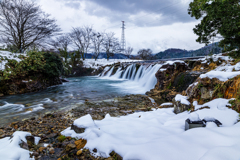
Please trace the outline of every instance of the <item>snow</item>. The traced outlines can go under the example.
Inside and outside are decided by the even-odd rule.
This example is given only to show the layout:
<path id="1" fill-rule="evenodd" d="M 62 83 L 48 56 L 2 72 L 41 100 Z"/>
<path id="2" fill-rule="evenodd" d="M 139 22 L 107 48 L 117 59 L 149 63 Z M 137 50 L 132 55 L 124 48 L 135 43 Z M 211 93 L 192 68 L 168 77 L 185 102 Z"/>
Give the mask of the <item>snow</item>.
<path id="1" fill-rule="evenodd" d="M 234 66 L 235 71 L 236 70 L 240 70 L 240 62 L 238 63 Z"/>
<path id="2" fill-rule="evenodd" d="M 14 53 L 13 53 L 6 51 L 0 51 L 0 70 L 4 70 L 5 69 L 5 65 L 8 61 L 4 59 L 13 59 L 19 62 L 20 60 L 21 62 L 21 59 L 17 57 L 20 55 L 22 55 L 26 56 L 26 54 Z M 3 61 L 2 59 L 3 57 Z"/>
<path id="3" fill-rule="evenodd" d="M 97 59 L 97 61 L 94 60 L 96 59 L 86 59 L 83 61 L 84 67 L 89 68 L 93 68 L 97 69 L 102 66 L 111 65 L 115 63 L 132 62 L 136 62 L 141 61 L 143 60 L 139 60 L 123 59 L 108 59 L 110 60 L 104 59 Z"/>
<path id="4" fill-rule="evenodd" d="M 21 131 L 16 131 L 13 135 L 13 137 L 12 138 L 8 137 L 1 139 L 0 140 L 0 159 L 5 160 L 29 160 L 31 159 L 29 153 L 31 153 L 27 150 L 20 148 L 19 143 L 20 145 L 21 141 L 27 142 L 25 137 L 31 135 L 30 133 Z"/>
<path id="5" fill-rule="evenodd" d="M 167 103 L 163 103 L 159 106 L 168 106 L 173 105 L 173 103 L 169 103 L 171 102 Z"/>
<path id="6" fill-rule="evenodd" d="M 227 81 L 227 80 L 235 77 L 236 76 L 240 75 L 240 62 L 234 65 L 231 65 L 232 58 L 231 58 L 227 56 L 222 56 L 221 54 L 219 55 L 214 55 L 210 57 L 214 59 L 213 60 L 215 63 L 219 58 L 226 61 L 227 62 L 224 62 L 219 66 L 213 70 L 204 74 L 202 74 L 201 73 L 200 78 L 205 78 L 207 77 L 211 79 L 214 78 L 220 79 L 218 80 L 223 81 Z M 201 59 L 205 61 L 207 58 L 203 59 Z"/>
<path id="7" fill-rule="evenodd" d="M 163 64 L 166 65 L 166 64 L 173 65 L 175 63 L 182 63 L 187 64 L 183 61 L 179 60 L 174 60 L 176 61 L 167 61 Z"/>
<path id="8" fill-rule="evenodd" d="M 189 87 L 195 86 L 199 83 L 197 82 L 194 83 L 189 85 Z"/>
<path id="9" fill-rule="evenodd" d="M 227 80 L 235 77 L 236 76 L 240 75 L 240 71 L 229 72 L 219 71 L 211 71 L 204 74 L 202 74 L 201 73 L 200 78 L 205 78 L 207 77 L 211 79 L 214 78 L 220 79 L 218 80 L 222 81 L 227 81 Z"/>
<path id="10" fill-rule="evenodd" d="M 95 124 L 93 120 L 92 119 L 91 115 L 87 115 L 79 119 L 75 120 L 73 124 L 78 127 L 80 128 L 93 127 L 95 126 Z"/>
<path id="11" fill-rule="evenodd" d="M 215 54 L 211 56 L 206 56 L 203 58 L 199 60 L 203 61 L 200 63 L 204 63 L 203 64 L 208 62 L 208 61 L 210 58 L 214 61 L 212 62 L 217 62 L 220 58 L 220 60 L 229 61 L 233 60 L 231 57 L 227 56 L 223 56 L 221 52 L 220 54 Z"/>
<path id="12" fill-rule="evenodd" d="M 178 93 L 175 97 L 176 102 L 177 101 L 180 101 L 181 104 L 190 105 L 190 103 L 187 99 L 189 98 L 187 96 L 183 96 L 179 94 Z"/>
<path id="13" fill-rule="evenodd" d="M 192 121 L 200 121 L 202 119 L 200 119 L 198 114 L 195 112 L 194 112 L 190 114 L 189 119 Z"/>
<path id="14" fill-rule="evenodd" d="M 73 131 L 70 127 L 60 133 L 63 135 L 77 138 L 83 138 L 87 140 L 86 148 L 90 149 L 91 152 L 95 147 L 97 150 L 96 156 L 108 157 L 110 152 L 113 150 L 122 156 L 124 160 L 131 159 L 146 160 L 144 159 L 153 160 L 159 159 L 168 160 L 174 160 L 178 159 L 191 160 L 195 159 L 208 160 L 223 160 L 227 159 L 240 160 L 240 123 L 236 123 L 238 118 L 238 113 L 224 106 L 229 100 L 217 99 L 210 103 L 210 109 L 204 109 L 193 112 L 194 113 L 185 112 L 178 114 L 173 114 L 173 108 L 158 109 L 150 112 L 139 112 L 125 116 L 117 117 L 111 117 L 108 113 L 103 120 L 95 120 L 93 125 L 90 115 L 86 115 L 85 117 L 79 118 L 77 122 L 79 126 L 85 126 L 86 128 L 84 133 L 78 134 Z M 212 117 L 218 119 L 223 125 L 219 127 L 209 121 L 206 128 L 196 128 L 185 131 L 185 120 L 189 118 L 196 119 L 202 119 L 205 117 Z M 89 126 L 85 125 L 89 122 Z"/>

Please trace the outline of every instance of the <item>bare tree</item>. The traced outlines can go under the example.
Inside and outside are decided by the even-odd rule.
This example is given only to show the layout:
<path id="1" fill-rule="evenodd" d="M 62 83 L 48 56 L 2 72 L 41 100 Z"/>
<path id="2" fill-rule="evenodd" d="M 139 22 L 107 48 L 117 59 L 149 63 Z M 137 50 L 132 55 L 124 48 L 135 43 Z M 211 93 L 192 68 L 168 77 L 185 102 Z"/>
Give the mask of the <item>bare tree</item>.
<path id="1" fill-rule="evenodd" d="M 120 51 L 120 45 L 118 40 L 115 36 L 115 33 L 111 32 L 109 33 L 107 33 L 106 32 L 104 41 L 103 46 L 103 51 L 105 51 L 107 56 L 107 60 L 109 60 L 110 57 L 114 56 L 115 53 L 119 51 Z"/>
<path id="2" fill-rule="evenodd" d="M 91 38 L 93 34 L 92 35 L 93 30 L 92 27 L 88 26 L 84 26 L 84 27 L 73 28 L 70 34 L 70 36 L 75 46 L 78 50 L 78 51 L 81 55 L 82 59 L 85 60 L 85 53 L 87 53 L 91 43 Z"/>
<path id="3" fill-rule="evenodd" d="M 61 56 L 64 57 L 65 61 L 64 59 L 65 63 L 67 63 L 67 59 L 69 55 L 68 53 L 68 49 L 69 45 L 71 45 L 72 42 L 69 36 L 69 34 L 66 34 L 62 35 L 53 40 L 51 40 L 49 44 L 55 48 L 55 49 L 59 51 Z"/>
<path id="4" fill-rule="evenodd" d="M 95 61 L 96 61 L 102 49 L 102 46 L 104 42 L 104 37 L 105 33 L 93 32 L 93 34 L 91 38 L 92 38 L 92 46 L 94 47 L 92 47 L 94 51 L 94 55 Z"/>
<path id="5" fill-rule="evenodd" d="M 143 49 L 139 50 L 137 54 L 142 58 L 140 59 L 146 60 L 151 58 L 152 54 L 152 50 L 150 49 Z"/>
<path id="6" fill-rule="evenodd" d="M 27 48 L 32 45 L 39 46 L 43 45 L 46 39 L 52 37 L 56 33 L 60 31 L 60 29 L 56 23 L 56 20 L 50 19 L 48 14 L 44 13 L 36 3 L 30 0 L 1 0 L 0 5 L 0 26 L 1 42 L 13 46 L 21 52 Z"/>
<path id="7" fill-rule="evenodd" d="M 129 58 L 133 51 L 133 48 L 132 47 L 128 47 L 125 52 L 125 56 L 126 54 L 128 58 Z"/>

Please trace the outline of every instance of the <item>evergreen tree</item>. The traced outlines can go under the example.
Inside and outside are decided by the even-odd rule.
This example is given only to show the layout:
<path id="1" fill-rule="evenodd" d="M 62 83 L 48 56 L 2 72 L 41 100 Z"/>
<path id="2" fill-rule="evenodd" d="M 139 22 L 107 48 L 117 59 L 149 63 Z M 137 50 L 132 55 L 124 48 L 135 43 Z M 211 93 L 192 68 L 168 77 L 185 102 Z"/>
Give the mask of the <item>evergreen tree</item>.
<path id="1" fill-rule="evenodd" d="M 238 0 L 194 0 L 194 1 L 190 3 L 188 11 L 191 16 L 196 18 L 197 19 L 202 19 L 200 24 L 196 25 L 197 26 L 193 29 L 194 33 L 198 35 L 198 39 L 195 41 L 202 43 L 209 44 L 212 38 L 221 36 L 221 40 L 219 44 L 219 46 L 226 49 L 227 50 L 231 50 L 236 48 L 240 49 L 240 4 L 239 6 L 240 1 Z"/>

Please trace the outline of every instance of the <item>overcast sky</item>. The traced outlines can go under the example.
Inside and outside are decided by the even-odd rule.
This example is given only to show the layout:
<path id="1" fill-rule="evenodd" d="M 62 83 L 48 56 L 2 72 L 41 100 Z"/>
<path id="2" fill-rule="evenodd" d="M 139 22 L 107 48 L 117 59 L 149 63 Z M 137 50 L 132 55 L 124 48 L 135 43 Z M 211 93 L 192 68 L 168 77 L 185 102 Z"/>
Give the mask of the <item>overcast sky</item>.
<path id="1" fill-rule="evenodd" d="M 45 12 L 51 14 L 51 16 L 55 18 L 64 32 L 69 32 L 72 27 L 78 27 L 91 24 L 96 31 L 115 32 L 117 37 L 121 40 L 121 21 L 125 21 L 126 27 L 125 34 L 127 46 L 132 46 L 134 50 L 135 55 L 139 49 L 146 48 L 152 49 L 154 53 L 165 50 L 169 48 L 177 48 L 189 50 L 194 50 L 200 48 L 205 45 L 200 44 L 195 41 L 197 37 L 193 32 L 194 26 L 200 22 L 189 16 L 187 12 L 188 6 L 191 0 L 37 0 L 37 1 Z"/>

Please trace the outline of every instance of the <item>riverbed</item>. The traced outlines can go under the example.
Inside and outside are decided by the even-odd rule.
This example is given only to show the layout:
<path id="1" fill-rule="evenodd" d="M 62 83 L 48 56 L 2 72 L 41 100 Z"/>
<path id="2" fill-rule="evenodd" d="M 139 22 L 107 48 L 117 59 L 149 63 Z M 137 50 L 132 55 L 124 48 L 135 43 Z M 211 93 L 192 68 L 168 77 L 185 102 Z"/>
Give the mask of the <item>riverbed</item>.
<path id="1" fill-rule="evenodd" d="M 56 111 L 67 110 L 75 107 L 82 104 L 86 101 L 98 101 L 107 99 L 111 99 L 115 97 L 122 96 L 136 92 L 131 89 L 127 89 L 127 87 L 120 87 L 128 80 L 117 80 L 102 78 L 95 76 L 86 77 L 68 78 L 69 82 L 64 83 L 61 85 L 51 87 L 45 90 L 39 92 L 31 93 L 1 97 L 0 102 L 0 125 L 16 121 L 46 113 Z"/>

